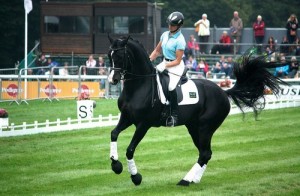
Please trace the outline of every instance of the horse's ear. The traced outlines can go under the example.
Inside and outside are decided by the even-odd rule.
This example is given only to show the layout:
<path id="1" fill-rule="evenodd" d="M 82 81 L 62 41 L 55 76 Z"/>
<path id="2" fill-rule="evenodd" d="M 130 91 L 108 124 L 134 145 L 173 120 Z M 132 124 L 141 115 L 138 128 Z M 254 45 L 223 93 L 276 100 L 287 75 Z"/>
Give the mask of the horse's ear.
<path id="1" fill-rule="evenodd" d="M 111 44 L 112 44 L 114 40 L 110 37 L 110 36 L 108 32 L 108 38 Z"/>
<path id="2" fill-rule="evenodd" d="M 128 43 L 128 40 L 131 38 L 129 34 L 126 40 L 126 43 Z"/>

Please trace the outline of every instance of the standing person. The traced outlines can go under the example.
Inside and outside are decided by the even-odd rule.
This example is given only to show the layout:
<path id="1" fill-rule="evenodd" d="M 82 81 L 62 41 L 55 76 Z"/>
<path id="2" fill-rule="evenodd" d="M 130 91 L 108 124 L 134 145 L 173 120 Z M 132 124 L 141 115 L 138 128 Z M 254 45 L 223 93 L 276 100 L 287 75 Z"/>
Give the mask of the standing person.
<path id="1" fill-rule="evenodd" d="M 242 19 L 240 18 L 238 12 L 236 11 L 235 10 L 233 14 L 234 16 L 230 22 L 229 27 L 230 25 L 231 36 L 233 41 L 234 41 L 234 39 L 237 44 L 236 49 L 237 54 L 239 51 L 240 45 L 242 33 L 243 25 Z"/>
<path id="2" fill-rule="evenodd" d="M 178 121 L 178 107 L 177 98 L 176 87 L 185 69 L 185 65 L 182 59 L 186 45 L 185 39 L 181 31 L 181 27 L 184 22 L 184 17 L 182 13 L 178 12 L 173 12 L 168 16 L 167 21 L 169 30 L 164 32 L 161 36 L 158 44 L 149 57 L 151 62 L 159 56 L 162 51 L 164 58 L 162 62 L 155 67 L 159 72 L 163 72 L 165 69 L 168 70 L 169 79 L 170 79 L 168 87 L 169 93 L 169 98 L 171 109 L 171 113 L 166 122 L 166 126 L 176 126 Z"/>
<path id="3" fill-rule="evenodd" d="M 298 21 L 296 15 L 294 14 L 290 14 L 292 15 L 288 18 L 286 26 L 287 30 L 287 37 L 290 44 L 291 44 L 295 43 L 297 36 Z"/>
<path id="4" fill-rule="evenodd" d="M 257 19 L 253 24 L 253 28 L 255 40 L 255 42 L 258 46 L 257 45 L 258 49 L 258 53 L 261 53 L 262 51 L 262 45 L 264 40 L 265 32 L 265 24 L 263 20 L 262 19 L 261 15 L 259 15 L 258 14 Z"/>
<path id="5" fill-rule="evenodd" d="M 198 20 L 194 25 L 195 26 L 199 25 L 199 29 L 198 34 L 200 45 L 200 53 L 206 53 L 207 45 L 206 43 L 208 42 L 210 34 L 210 22 L 207 18 L 207 14 L 203 13 L 205 14 L 202 14 L 202 19 Z M 205 44 L 202 44 L 203 43 Z"/>

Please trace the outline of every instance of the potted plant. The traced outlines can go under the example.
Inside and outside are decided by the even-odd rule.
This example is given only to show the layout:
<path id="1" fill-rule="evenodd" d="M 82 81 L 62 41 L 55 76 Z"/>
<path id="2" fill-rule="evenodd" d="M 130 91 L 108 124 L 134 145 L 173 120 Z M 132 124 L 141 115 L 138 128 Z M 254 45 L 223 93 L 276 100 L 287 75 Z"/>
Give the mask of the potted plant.
<path id="1" fill-rule="evenodd" d="M 9 120 L 8 116 L 8 112 L 4 109 L 0 108 L 0 126 L 3 127 L 8 127 L 9 125 L 9 123 L 8 118 Z"/>

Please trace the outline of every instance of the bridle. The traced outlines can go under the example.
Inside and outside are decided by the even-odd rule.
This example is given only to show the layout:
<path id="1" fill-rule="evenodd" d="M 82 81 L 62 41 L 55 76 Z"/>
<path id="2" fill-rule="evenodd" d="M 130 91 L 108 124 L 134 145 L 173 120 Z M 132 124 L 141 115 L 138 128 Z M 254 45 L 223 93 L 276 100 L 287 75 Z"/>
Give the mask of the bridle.
<path id="1" fill-rule="evenodd" d="M 155 78 L 157 74 L 155 71 L 155 73 L 147 74 L 136 74 L 128 71 L 128 66 L 130 65 L 132 66 L 133 65 L 132 60 L 128 54 L 128 52 L 127 44 L 126 42 L 125 46 L 116 48 L 115 49 L 110 46 L 111 53 L 110 56 L 112 64 L 112 66 L 111 70 L 120 72 L 121 77 L 121 81 L 122 79 L 125 83 L 127 81 L 140 79 L 149 78 L 151 79 L 151 104 L 152 108 L 153 108 L 156 101 L 155 96 Z M 124 50 L 123 59 L 123 64 L 121 68 L 115 68 L 114 65 L 113 56 L 112 58 L 113 53 L 122 49 Z M 125 79 L 126 75 L 130 75 L 133 77 L 126 78 Z M 132 52 L 129 49 L 129 51 L 131 54 Z"/>
<path id="2" fill-rule="evenodd" d="M 111 54 L 110 53 L 111 57 L 112 65 L 111 70 L 117 71 L 119 72 L 121 76 L 121 80 L 127 81 L 129 80 L 133 80 L 143 78 L 153 77 L 156 76 L 156 73 L 150 74 L 136 74 L 129 71 L 128 70 L 128 66 L 133 64 L 132 61 L 132 60 L 129 55 L 129 53 L 132 51 L 128 50 L 127 43 L 122 47 L 115 48 L 115 49 L 110 46 Z M 118 68 L 114 67 L 114 63 L 113 58 L 112 56 L 114 52 L 118 51 L 120 50 L 124 50 L 123 59 L 123 64 L 121 68 Z M 128 75 L 130 75 L 134 77 L 126 78 L 125 80 L 125 76 Z"/>

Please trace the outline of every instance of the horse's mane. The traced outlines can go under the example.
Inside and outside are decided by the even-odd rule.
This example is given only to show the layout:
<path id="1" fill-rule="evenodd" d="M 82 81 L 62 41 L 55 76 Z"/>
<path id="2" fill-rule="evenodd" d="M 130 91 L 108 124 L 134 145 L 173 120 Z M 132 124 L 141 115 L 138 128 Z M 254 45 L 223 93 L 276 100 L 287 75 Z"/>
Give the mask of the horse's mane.
<path id="1" fill-rule="evenodd" d="M 148 62 L 146 63 L 152 66 L 151 62 L 149 58 L 149 56 L 145 48 L 141 42 L 137 40 L 132 38 L 133 37 L 129 37 L 128 43 L 129 45 L 133 45 L 134 49 L 135 47 L 135 52 L 138 52 L 138 55 L 142 55 L 139 57 L 143 56 L 145 61 Z M 135 56 L 137 55 L 136 53 Z"/>

